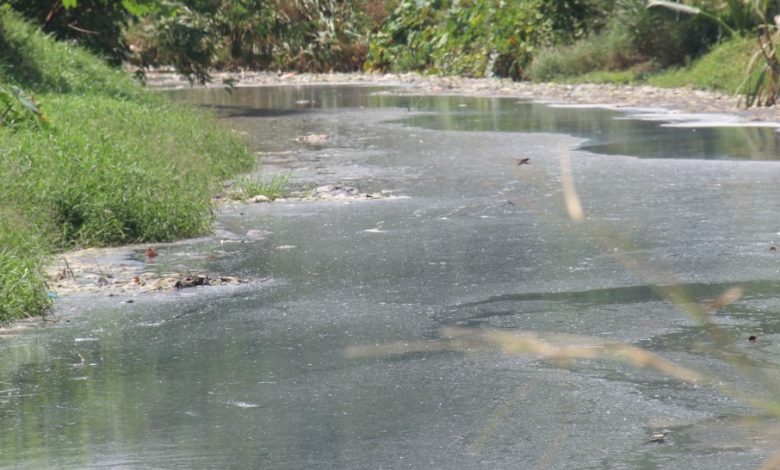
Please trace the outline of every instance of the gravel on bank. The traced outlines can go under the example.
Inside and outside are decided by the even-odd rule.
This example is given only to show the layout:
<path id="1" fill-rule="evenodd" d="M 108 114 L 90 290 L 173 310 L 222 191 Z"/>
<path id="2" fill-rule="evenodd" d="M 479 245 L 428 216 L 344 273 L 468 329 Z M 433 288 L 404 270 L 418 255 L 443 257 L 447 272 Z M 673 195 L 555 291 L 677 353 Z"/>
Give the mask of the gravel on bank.
<path id="1" fill-rule="evenodd" d="M 730 114 L 748 122 L 780 123 L 780 109 L 773 107 L 744 109 L 740 104 L 739 97 L 690 88 L 661 88 L 643 85 L 637 86 L 602 84 L 574 84 L 515 82 L 505 79 L 479 79 L 456 77 L 425 76 L 416 73 L 394 74 L 350 73 L 317 74 L 299 73 L 245 72 L 217 72 L 212 74 L 212 81 L 208 87 L 223 87 L 231 84 L 238 87 L 280 85 L 311 85 L 322 84 L 395 86 L 399 87 L 398 93 L 512 97 L 559 104 L 597 105 L 615 108 L 659 108 L 669 112 Z M 147 85 L 152 88 L 181 88 L 191 86 L 185 77 L 169 71 L 154 71 L 147 74 Z"/>

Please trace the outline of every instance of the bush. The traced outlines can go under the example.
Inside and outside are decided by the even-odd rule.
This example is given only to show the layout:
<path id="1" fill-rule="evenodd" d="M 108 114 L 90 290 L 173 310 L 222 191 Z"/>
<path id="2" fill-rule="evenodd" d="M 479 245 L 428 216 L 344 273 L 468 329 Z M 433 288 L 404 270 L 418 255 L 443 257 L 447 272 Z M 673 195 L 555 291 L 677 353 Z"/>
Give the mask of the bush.
<path id="1" fill-rule="evenodd" d="M 671 69 L 649 77 L 648 82 L 652 85 L 662 87 L 683 87 L 687 86 L 723 92 L 729 94 L 735 94 L 744 78 L 751 58 L 757 48 L 755 39 L 736 37 L 715 46 L 712 51 L 693 62 L 690 66 Z"/>
<path id="2" fill-rule="evenodd" d="M 78 0 L 77 5 L 71 8 L 63 8 L 63 2 L 48 0 L 8 0 L 11 6 L 23 15 L 36 26 L 40 26 L 43 32 L 51 34 L 57 39 L 64 41 L 75 41 L 81 46 L 116 66 L 120 65 L 129 51 L 123 32 L 132 16 L 121 1 L 111 0 Z"/>
<path id="3" fill-rule="evenodd" d="M 549 81 L 568 77 L 579 76 L 596 71 L 618 71 L 628 69 L 648 60 L 632 48 L 625 46 L 631 42 L 630 32 L 624 28 L 616 25 L 604 31 L 577 42 L 570 46 L 556 46 L 544 48 L 537 53 L 528 69 L 528 78 L 537 81 Z"/>
<path id="4" fill-rule="evenodd" d="M 678 66 L 684 64 L 708 51 L 710 47 L 721 39 L 721 32 L 716 23 L 702 16 L 681 15 L 677 13 L 663 9 L 647 9 L 642 0 L 627 0 L 622 15 L 632 31 L 632 36 L 629 46 L 639 54 L 655 62 L 661 67 Z"/>
<path id="5" fill-rule="evenodd" d="M 288 69 L 309 72 L 353 71 L 360 70 L 365 59 L 368 32 L 385 17 L 387 4 L 377 0 L 304 0 L 293 2 L 285 0 L 252 0 L 245 2 L 218 0 L 211 2 L 186 2 L 169 11 L 149 16 L 130 29 L 130 41 L 138 52 L 130 58 L 133 63 L 143 68 L 159 65 L 174 65 L 178 71 L 200 82 L 207 81 L 210 68 Z"/>
<path id="6" fill-rule="evenodd" d="M 505 2 L 497 0 L 403 0 L 370 41 L 366 67 L 371 70 L 398 71 L 414 70 L 446 74 L 458 74 L 478 77 L 496 75 L 522 79 L 525 74 L 525 68 L 537 47 L 571 40 L 585 33 L 590 20 L 598 17 L 605 3 L 593 0 L 565 1 L 530 0 L 522 2 Z"/>
<path id="7" fill-rule="evenodd" d="M 680 16 L 663 9 L 647 9 L 644 0 L 620 0 L 614 4 L 614 10 L 604 29 L 571 45 L 561 44 L 542 49 L 534 59 L 527 75 L 535 81 L 555 80 L 599 72 L 632 71 L 631 75 L 638 78 L 660 68 L 682 65 L 706 52 L 710 46 L 720 38 L 716 24 L 702 17 Z"/>

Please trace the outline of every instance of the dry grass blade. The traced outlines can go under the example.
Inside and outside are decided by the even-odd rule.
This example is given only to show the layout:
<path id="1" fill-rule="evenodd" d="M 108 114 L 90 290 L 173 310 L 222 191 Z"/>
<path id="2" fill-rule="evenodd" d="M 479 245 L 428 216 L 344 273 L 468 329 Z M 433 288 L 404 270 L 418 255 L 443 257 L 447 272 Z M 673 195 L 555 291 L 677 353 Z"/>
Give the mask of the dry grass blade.
<path id="1" fill-rule="evenodd" d="M 458 328 L 442 328 L 441 340 L 401 342 L 349 347 L 344 354 L 349 358 L 374 357 L 414 353 L 423 353 L 453 351 L 473 353 L 497 350 L 509 355 L 530 355 L 563 362 L 579 359 L 596 359 L 615 360 L 643 368 L 654 369 L 668 376 L 690 383 L 699 383 L 703 381 L 703 375 L 673 363 L 640 348 L 623 343 L 606 341 L 595 337 L 561 334 L 542 334 L 537 332 Z"/>
<path id="2" fill-rule="evenodd" d="M 674 364 L 658 356 L 640 348 L 623 343 L 606 341 L 595 337 L 561 334 L 542 335 L 534 332 L 516 332 L 497 330 L 483 330 L 452 328 L 445 328 L 442 332 L 445 337 L 459 338 L 465 336 L 475 338 L 490 345 L 496 346 L 503 352 L 509 354 L 528 354 L 541 356 L 547 359 L 562 361 L 577 359 L 608 359 L 628 363 L 638 367 L 654 369 L 666 375 L 686 382 L 697 383 L 702 381 L 702 375 L 694 371 Z"/>
<path id="3" fill-rule="evenodd" d="M 563 194 L 568 214 L 571 219 L 576 222 L 582 222 L 584 219 L 584 214 L 579 197 L 578 197 L 572 174 L 570 160 L 567 154 L 561 154 L 561 182 Z"/>
<path id="4" fill-rule="evenodd" d="M 708 304 L 707 307 L 712 310 L 716 310 L 722 308 L 731 304 L 735 302 L 741 298 L 744 294 L 744 288 L 736 286 L 730 288 L 725 291 L 713 301 Z"/>
<path id="5" fill-rule="evenodd" d="M 680 13 L 684 13 L 693 15 L 697 15 L 701 13 L 701 9 L 687 5 L 675 2 L 670 1 L 656 0 L 652 0 L 647 3 L 647 8 L 660 7 L 666 8 L 674 11 Z"/>
<path id="6" fill-rule="evenodd" d="M 760 470 L 775 470 L 780 469 L 780 454 L 771 457 L 761 465 Z"/>

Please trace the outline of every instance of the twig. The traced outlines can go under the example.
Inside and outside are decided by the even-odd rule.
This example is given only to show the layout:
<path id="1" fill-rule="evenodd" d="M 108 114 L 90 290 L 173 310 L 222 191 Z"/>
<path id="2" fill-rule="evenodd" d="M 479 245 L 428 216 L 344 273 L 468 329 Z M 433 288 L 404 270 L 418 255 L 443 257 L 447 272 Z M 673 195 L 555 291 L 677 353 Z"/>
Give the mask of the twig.
<path id="1" fill-rule="evenodd" d="M 67 25 L 67 27 L 81 33 L 92 35 L 98 35 L 101 33 L 94 31 L 88 30 L 75 26 L 75 24 L 71 23 Z"/>
<path id="2" fill-rule="evenodd" d="M 67 258 L 63 257 L 62 259 L 65 264 L 65 271 L 66 277 L 69 273 L 71 277 L 71 278 L 75 280 L 75 275 L 73 271 L 69 265 Z"/>

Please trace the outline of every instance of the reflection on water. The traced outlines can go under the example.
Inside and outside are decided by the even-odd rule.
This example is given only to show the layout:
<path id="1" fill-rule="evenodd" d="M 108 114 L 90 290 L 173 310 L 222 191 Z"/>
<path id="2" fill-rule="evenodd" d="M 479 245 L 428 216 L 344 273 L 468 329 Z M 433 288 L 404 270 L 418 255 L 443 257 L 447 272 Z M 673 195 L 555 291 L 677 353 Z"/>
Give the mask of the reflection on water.
<path id="1" fill-rule="evenodd" d="M 596 153 L 612 155 L 624 155 L 648 158 L 677 158 L 775 160 L 780 159 L 780 134 L 772 127 L 664 127 L 664 122 L 634 119 L 624 113 L 607 109 L 589 108 L 550 107 L 543 104 L 507 98 L 476 98 L 452 96 L 397 96 L 388 94 L 389 88 L 363 87 L 363 93 L 353 93 L 354 88 L 300 86 L 286 88 L 281 92 L 257 93 L 251 88 L 236 88 L 229 94 L 222 89 L 200 90 L 178 90 L 173 93 L 186 99 L 197 96 L 198 102 L 217 108 L 230 117 L 258 117 L 311 112 L 317 110 L 370 107 L 395 107 L 405 109 L 416 114 L 400 121 L 408 125 L 440 130 L 562 133 L 587 139 L 579 148 Z"/>
<path id="2" fill-rule="evenodd" d="M 624 155 L 648 158 L 680 158 L 774 160 L 780 159 L 780 135 L 772 127 L 704 127 L 700 128 L 662 127 L 662 122 L 626 118 L 624 114 L 606 109 L 551 108 L 541 104 L 504 99 L 482 100 L 459 98 L 446 99 L 446 105 L 441 105 L 441 99 L 429 98 L 420 103 L 422 109 L 436 109 L 436 114 L 417 115 L 403 120 L 410 125 L 442 130 L 563 133 L 588 139 L 580 148 L 596 153 L 612 155 Z"/>
<path id="3" fill-rule="evenodd" d="M 555 131 L 588 138 L 586 145 L 630 145 L 632 155 L 651 156 L 670 141 L 666 156 L 752 158 L 759 154 L 776 156 L 774 132 L 760 129 L 709 130 L 713 151 L 697 132 L 615 117 L 613 111 L 551 108 L 507 99 L 391 96 L 376 88 L 291 87 L 279 88 L 181 91 L 176 96 L 216 108 L 260 143 L 299 163 L 315 183 L 345 181 L 395 190 L 409 198 L 368 201 L 294 202 L 226 207 L 218 217 L 221 235 L 168 247 L 175 260 L 187 260 L 190 252 L 205 254 L 192 269 L 274 279 L 269 283 L 138 296 L 131 305 L 124 298 L 92 297 L 60 300 L 58 309 L 70 322 L 21 334 L 0 334 L 0 468 L 689 468 L 754 468 L 769 456 L 777 439 L 766 426 L 747 426 L 742 418 L 758 411 L 714 386 L 681 383 L 654 371 L 599 360 L 545 362 L 534 356 L 506 356 L 493 351 L 425 350 L 399 356 L 345 357 L 346 350 L 367 345 L 436 343 L 450 326 L 585 335 L 647 348 L 664 359 L 718 377 L 751 396 L 773 398 L 768 384 L 779 376 L 780 335 L 777 254 L 767 250 L 777 235 L 776 211 L 778 170 L 773 163 L 609 158 L 609 165 L 592 165 L 590 157 L 570 159 L 589 224 L 608 223 L 636 246 L 620 255 L 650 260 L 676 276 L 695 303 L 709 304 L 731 286 L 740 286 L 746 295 L 710 316 L 723 332 L 728 347 L 714 352 L 711 333 L 657 294 L 657 284 L 676 278 L 647 280 L 620 262 L 617 242 L 601 232 L 584 230 L 567 219 L 559 193 L 558 150 L 582 142 Z M 308 132 L 334 135 L 317 149 L 294 141 Z M 751 366 L 736 370 L 725 355 L 748 357 Z M 648 443 L 654 432 L 670 430 L 666 444 Z M 456 130 L 542 131 L 546 134 L 461 132 Z M 533 151 L 532 164 L 518 167 L 516 157 Z"/>

